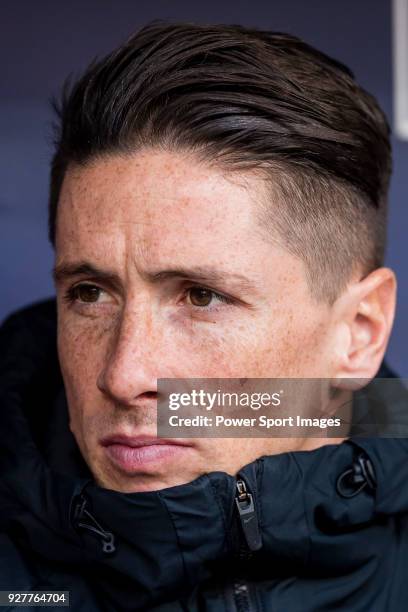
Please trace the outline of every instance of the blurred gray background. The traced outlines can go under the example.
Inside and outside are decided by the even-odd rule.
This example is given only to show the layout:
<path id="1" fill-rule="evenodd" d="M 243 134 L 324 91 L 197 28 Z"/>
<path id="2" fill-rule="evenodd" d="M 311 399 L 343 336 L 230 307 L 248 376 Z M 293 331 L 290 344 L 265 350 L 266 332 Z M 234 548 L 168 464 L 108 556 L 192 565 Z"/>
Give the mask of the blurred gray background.
<path id="1" fill-rule="evenodd" d="M 50 272 L 53 262 L 53 252 L 47 240 L 47 197 L 49 164 L 52 147 L 50 96 L 58 92 L 65 77 L 70 73 L 77 74 L 95 57 L 108 52 L 146 22 L 156 18 L 214 23 L 237 23 L 295 34 L 348 65 L 354 72 L 360 84 L 376 96 L 393 126 L 392 13 L 391 0 L 202 0 L 148 0 L 72 0 L 60 1 L 0 0 L 0 55 L 1 59 L 0 84 L 0 249 L 0 321 L 13 310 L 34 301 L 54 295 Z M 388 362 L 401 376 L 408 377 L 405 342 L 408 336 L 408 211 L 405 203 L 408 193 L 408 143 L 393 137 L 394 169 L 390 198 L 389 235 L 387 263 L 396 270 L 399 281 L 399 299 L 395 325 L 388 352 Z"/>

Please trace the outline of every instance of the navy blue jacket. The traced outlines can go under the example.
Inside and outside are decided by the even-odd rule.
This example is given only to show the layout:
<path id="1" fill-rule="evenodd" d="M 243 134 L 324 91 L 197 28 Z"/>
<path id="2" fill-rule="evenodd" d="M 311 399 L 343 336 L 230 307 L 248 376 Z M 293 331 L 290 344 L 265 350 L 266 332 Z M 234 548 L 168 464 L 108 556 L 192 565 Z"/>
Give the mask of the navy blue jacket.
<path id="1" fill-rule="evenodd" d="M 352 437 L 339 445 L 326 445 L 312 451 L 289 452 L 263 457 L 244 467 L 235 478 L 223 472 L 210 472 L 184 485 L 151 492 L 124 494 L 96 486 L 68 427 L 66 400 L 56 350 L 56 304 L 52 299 L 22 310 L 9 317 L 0 329 L 0 590 L 69 590 L 71 609 L 77 612 L 144 610 L 210 612 L 243 610 L 265 612 L 404 612 L 408 610 L 408 440 L 404 438 Z M 389 410 L 404 414 L 408 407 L 407 394 L 387 398 Z M 237 481 L 246 490 L 237 498 Z M 379 375 L 392 376 L 385 366 Z"/>

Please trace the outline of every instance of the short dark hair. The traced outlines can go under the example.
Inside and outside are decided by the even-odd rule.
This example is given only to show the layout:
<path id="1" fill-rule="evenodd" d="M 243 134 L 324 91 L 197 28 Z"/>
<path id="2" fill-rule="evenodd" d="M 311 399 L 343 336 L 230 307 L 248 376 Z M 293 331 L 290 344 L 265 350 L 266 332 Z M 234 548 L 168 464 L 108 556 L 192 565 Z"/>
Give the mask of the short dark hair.
<path id="1" fill-rule="evenodd" d="M 84 164 L 93 159 L 116 153 L 133 153 L 145 147 L 190 151 L 201 160 L 222 165 L 231 170 L 253 170 L 270 182 L 270 198 L 259 207 L 263 228 L 294 254 L 303 258 L 310 287 L 317 298 L 333 301 L 356 269 L 367 273 L 383 264 L 386 235 L 387 194 L 391 168 L 391 152 L 387 119 L 374 98 L 357 84 L 351 71 L 344 65 L 289 34 L 247 28 L 240 25 L 177 23 L 155 20 L 145 26 L 122 45 L 101 60 L 92 62 L 83 75 L 71 86 L 69 80 L 65 83 L 60 100 L 53 103 L 58 116 L 55 154 L 52 161 L 49 206 L 49 239 L 55 247 L 55 227 L 59 195 L 66 170 L 70 164 Z"/>

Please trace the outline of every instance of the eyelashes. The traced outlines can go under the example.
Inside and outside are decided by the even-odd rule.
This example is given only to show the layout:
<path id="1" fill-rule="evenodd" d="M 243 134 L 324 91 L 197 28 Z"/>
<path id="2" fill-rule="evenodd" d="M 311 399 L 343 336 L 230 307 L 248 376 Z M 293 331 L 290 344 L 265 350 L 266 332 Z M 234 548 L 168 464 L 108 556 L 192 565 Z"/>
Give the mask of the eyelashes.
<path id="1" fill-rule="evenodd" d="M 186 290 L 186 294 L 190 294 L 190 299 L 191 301 L 192 291 L 196 292 L 196 300 L 198 297 L 198 302 L 204 298 L 205 303 L 206 298 L 210 298 L 210 304 L 214 297 L 217 301 L 222 302 L 229 304 L 233 303 L 233 300 L 222 294 L 215 292 L 215 291 L 199 285 L 195 285 L 190 287 Z M 192 303 L 192 307 L 193 306 L 200 308 L 206 308 L 209 304 L 204 303 L 200 303 L 196 304 Z"/>
<path id="2" fill-rule="evenodd" d="M 187 305 L 198 311 L 209 311 L 214 309 L 214 306 L 210 306 L 214 301 L 230 305 L 235 303 L 234 299 L 201 285 L 193 285 L 185 288 L 184 297 L 190 296 L 190 303 Z M 67 289 L 63 296 L 64 302 L 73 305 L 77 303 L 81 305 L 90 307 L 109 302 L 109 299 L 99 303 L 97 299 L 102 294 L 110 295 L 105 290 L 98 286 L 88 283 L 80 283 Z M 194 301 L 192 298 L 194 295 Z M 87 297 L 92 299 L 86 299 Z"/>
<path id="3" fill-rule="evenodd" d="M 100 287 L 91 284 L 85 283 L 81 283 L 68 288 L 63 297 L 64 301 L 70 304 L 77 302 L 92 304 L 96 303 L 91 300 L 89 301 L 86 300 L 84 301 L 80 299 L 80 292 L 84 290 L 89 292 L 95 296 L 95 293 L 103 291 Z"/>

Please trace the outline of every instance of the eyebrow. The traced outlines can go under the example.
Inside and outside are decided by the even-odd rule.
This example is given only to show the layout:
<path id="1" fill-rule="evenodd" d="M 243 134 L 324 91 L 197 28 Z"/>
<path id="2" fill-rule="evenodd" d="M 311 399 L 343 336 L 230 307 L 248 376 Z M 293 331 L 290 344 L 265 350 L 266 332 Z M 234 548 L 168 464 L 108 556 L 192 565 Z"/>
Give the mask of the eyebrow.
<path id="1" fill-rule="evenodd" d="M 108 270 L 105 270 L 85 261 L 79 261 L 81 262 L 63 263 L 55 265 L 52 269 L 52 276 L 55 283 L 57 284 L 65 280 L 68 280 L 77 276 L 89 276 L 103 281 L 112 286 L 121 286 L 121 279 L 117 274 Z"/>
<path id="2" fill-rule="evenodd" d="M 179 266 L 175 268 L 156 271 L 143 271 L 141 274 L 145 280 L 153 284 L 171 278 L 182 278 L 204 283 L 216 283 L 231 282 L 238 289 L 245 291 L 257 291 L 258 288 L 256 284 L 242 274 L 223 271 L 210 266 L 201 266 L 191 268 Z M 87 261 L 81 261 L 69 263 L 60 263 L 53 267 L 52 272 L 53 279 L 56 284 L 77 276 L 87 276 L 96 279 L 118 289 L 122 287 L 122 282 L 120 276 L 114 272 L 99 267 Z"/>

